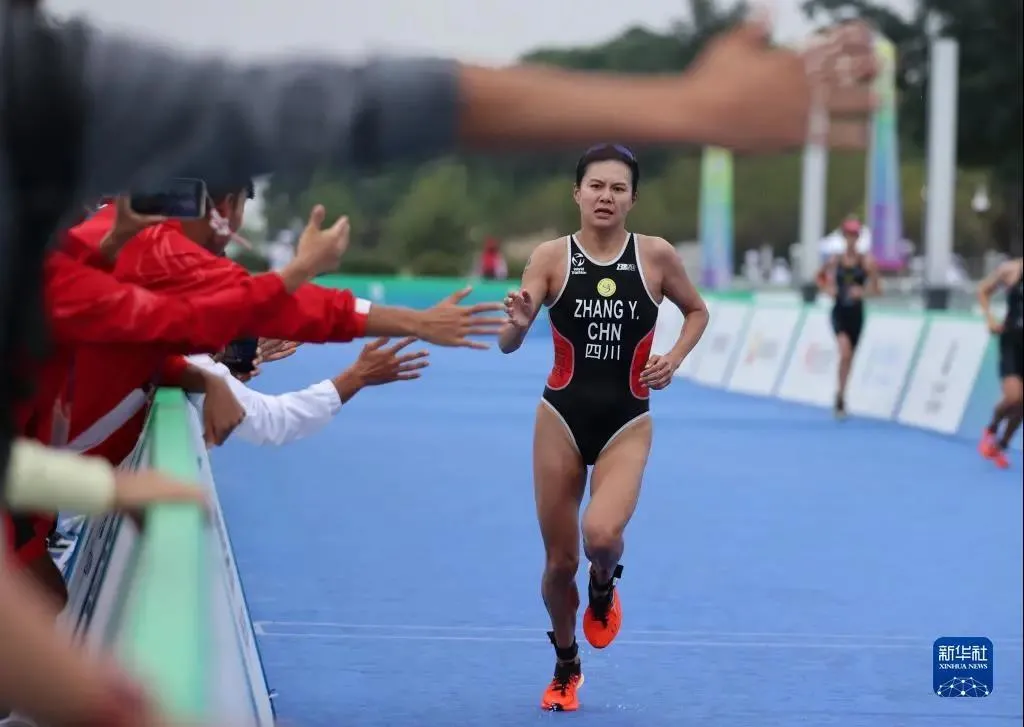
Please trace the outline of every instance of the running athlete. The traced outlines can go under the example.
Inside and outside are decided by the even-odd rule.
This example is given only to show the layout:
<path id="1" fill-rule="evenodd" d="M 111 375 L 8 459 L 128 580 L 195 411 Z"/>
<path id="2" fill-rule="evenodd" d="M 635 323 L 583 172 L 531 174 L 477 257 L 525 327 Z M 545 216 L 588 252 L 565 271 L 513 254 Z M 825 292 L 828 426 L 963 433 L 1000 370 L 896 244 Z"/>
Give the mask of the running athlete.
<path id="1" fill-rule="evenodd" d="M 848 217 L 841 228 L 846 247 L 842 253 L 832 256 L 819 273 L 819 286 L 834 299 L 831 320 L 839 351 L 838 379 L 834 410 L 836 418 L 844 418 L 846 413 L 845 394 L 854 354 L 864 325 L 864 298 L 868 295 L 880 295 L 880 284 L 876 266 L 870 254 L 858 252 L 857 244 L 862 232 L 860 223 L 856 218 Z"/>
<path id="2" fill-rule="evenodd" d="M 601 145 L 588 150 L 577 164 L 573 196 L 581 212 L 581 230 L 574 235 L 542 243 L 536 248 L 523 274 L 522 287 L 505 298 L 508 320 L 498 339 L 501 350 L 507 354 L 519 349 L 542 304 L 548 306 L 554 345 L 554 363 L 536 414 L 533 454 L 535 500 L 546 556 L 541 592 L 553 626 L 548 635 L 557 655 L 554 676 L 543 695 L 541 707 L 555 712 L 578 709 L 577 689 L 584 682 L 575 634 L 580 599 L 575 580 L 579 564 L 580 512 L 589 466 L 591 499 L 582 518 L 583 549 L 590 564 L 587 607 L 583 617 L 583 633 L 594 648 L 607 648 L 621 627 L 622 608 L 615 581 L 622 575 L 623 532 L 636 507 L 652 438 L 648 393 L 669 386 L 676 369 L 697 343 L 709 322 L 706 305 L 690 281 L 674 248 L 663 239 L 625 231 L 626 218 L 637 198 L 639 166 L 633 153 L 620 145 Z M 666 297 L 683 311 L 686 321 L 674 347 L 663 356 L 650 355 L 659 305 Z"/>
<path id="3" fill-rule="evenodd" d="M 994 409 L 993 418 L 983 434 L 978 450 L 1001 468 L 1009 467 L 1009 463 L 1005 453 L 1024 416 L 1024 257 L 1003 263 L 979 285 L 978 298 L 991 332 L 999 336 L 999 372 L 1003 396 Z M 1006 289 L 1007 305 L 1006 314 L 1002 323 L 993 317 L 990 308 L 991 295 L 999 288 Z M 1002 435 L 998 433 L 1003 424 Z"/>

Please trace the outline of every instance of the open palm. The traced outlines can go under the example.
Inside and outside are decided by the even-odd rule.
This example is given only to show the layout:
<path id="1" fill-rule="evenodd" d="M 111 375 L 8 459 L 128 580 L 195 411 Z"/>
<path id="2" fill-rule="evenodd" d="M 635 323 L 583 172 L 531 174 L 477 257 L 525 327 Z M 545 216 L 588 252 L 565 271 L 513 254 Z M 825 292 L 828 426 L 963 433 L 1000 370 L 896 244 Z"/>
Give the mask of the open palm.
<path id="1" fill-rule="evenodd" d="M 507 316 L 511 324 L 517 327 L 522 328 L 529 325 L 532 314 L 532 300 L 530 294 L 525 290 L 513 291 L 508 294 L 505 299 L 505 308 Z"/>

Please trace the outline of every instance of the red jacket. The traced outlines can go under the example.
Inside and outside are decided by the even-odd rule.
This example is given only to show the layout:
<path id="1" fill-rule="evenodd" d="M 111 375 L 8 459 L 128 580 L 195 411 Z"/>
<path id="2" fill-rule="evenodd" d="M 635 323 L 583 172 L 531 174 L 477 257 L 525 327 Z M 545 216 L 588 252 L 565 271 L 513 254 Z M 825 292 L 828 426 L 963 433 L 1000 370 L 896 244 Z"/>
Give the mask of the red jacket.
<path id="1" fill-rule="evenodd" d="M 184 367 L 183 359 L 167 359 L 172 351 L 165 345 L 152 344 L 123 346 L 87 344 L 76 347 L 74 359 L 74 385 L 61 399 L 69 411 L 68 445 L 73 449 L 103 456 L 119 464 L 131 453 L 142 430 L 152 393 L 158 384 L 174 384 L 174 375 Z M 364 334 L 367 303 L 361 303 L 348 291 L 334 291 L 307 284 L 293 295 L 279 296 L 272 306 L 239 305 L 229 312 L 205 310 L 182 318 L 193 326 L 209 324 L 217 328 L 213 346 L 193 346 L 191 352 L 217 350 L 239 336 L 252 335 L 311 342 L 349 341 Z M 180 223 L 172 221 L 148 228 L 121 249 L 113 274 L 121 283 L 130 283 L 167 297 L 193 301 L 198 306 L 203 301 L 269 276 L 281 280 L 276 274 L 253 276 L 230 260 L 214 255 L 184 236 Z M 110 221 L 96 216 L 71 231 L 76 243 L 94 249 L 109 229 Z"/>

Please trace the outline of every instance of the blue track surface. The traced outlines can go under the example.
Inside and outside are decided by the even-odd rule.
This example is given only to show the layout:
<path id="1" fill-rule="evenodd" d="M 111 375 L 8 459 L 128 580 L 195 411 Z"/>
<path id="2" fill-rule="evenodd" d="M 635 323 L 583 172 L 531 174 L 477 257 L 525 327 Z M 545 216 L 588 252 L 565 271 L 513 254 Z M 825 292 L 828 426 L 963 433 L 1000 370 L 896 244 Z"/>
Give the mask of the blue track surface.
<path id="1" fill-rule="evenodd" d="M 588 727 L 795 727 L 964 727 L 1021 725 L 1022 705 L 1022 494 L 1020 464 L 1003 473 L 982 462 L 967 443 L 879 422 L 833 422 L 827 412 L 695 387 L 681 380 L 654 397 L 655 443 L 639 510 L 627 533 L 623 632 L 611 649 L 582 652 L 587 680 L 578 714 L 544 714 L 537 705 L 554 663 L 538 586 L 543 557 L 533 509 L 530 454 L 534 411 L 550 359 L 550 344 L 537 337 L 511 358 L 492 352 L 436 351 L 425 379 L 362 392 L 323 434 L 283 449 L 259 449 L 237 442 L 213 454 L 217 481 L 281 716 L 296 727 L 508 727 L 565 721 Z M 940 699 L 932 694 L 932 641 L 939 636 L 991 637 L 995 651 L 995 691 L 985 699 Z M 358 351 L 353 347 L 307 347 L 289 361 L 268 366 L 255 385 L 274 393 L 304 386 L 338 372 Z"/>

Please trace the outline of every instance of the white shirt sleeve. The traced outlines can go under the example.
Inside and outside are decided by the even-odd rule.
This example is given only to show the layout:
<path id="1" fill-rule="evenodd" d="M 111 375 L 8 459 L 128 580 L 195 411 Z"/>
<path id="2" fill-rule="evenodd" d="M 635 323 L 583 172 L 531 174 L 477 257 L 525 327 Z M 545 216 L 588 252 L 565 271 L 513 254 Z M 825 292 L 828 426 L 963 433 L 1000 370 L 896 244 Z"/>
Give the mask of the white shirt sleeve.
<path id="1" fill-rule="evenodd" d="M 222 377 L 227 381 L 239 403 L 246 412 L 246 417 L 232 434 L 252 444 L 279 446 L 312 435 L 325 427 L 341 408 L 342 404 L 339 394 L 331 381 L 326 380 L 301 390 L 278 395 L 269 395 L 253 390 L 232 376 L 227 367 L 214 361 L 207 355 L 188 356 L 189 363 Z M 191 395 L 191 399 L 198 408 L 202 408 L 202 395 Z"/>

